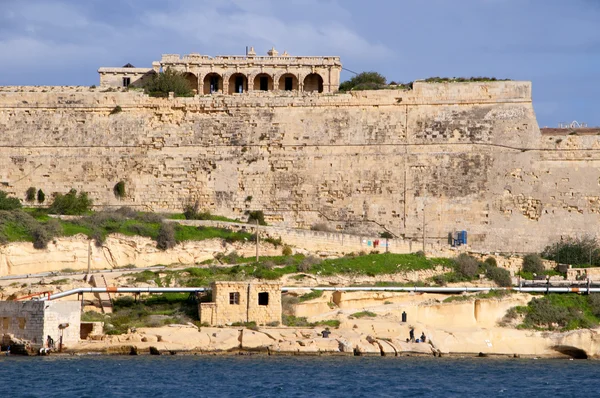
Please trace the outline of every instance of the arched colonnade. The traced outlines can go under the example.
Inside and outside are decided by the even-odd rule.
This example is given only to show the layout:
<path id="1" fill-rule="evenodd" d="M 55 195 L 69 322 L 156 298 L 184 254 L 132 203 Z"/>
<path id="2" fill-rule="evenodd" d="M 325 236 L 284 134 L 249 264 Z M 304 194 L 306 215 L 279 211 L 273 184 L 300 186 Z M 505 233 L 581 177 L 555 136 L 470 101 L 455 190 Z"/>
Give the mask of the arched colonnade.
<path id="1" fill-rule="evenodd" d="M 278 90 L 285 91 L 324 92 L 324 78 L 318 73 L 312 73 L 305 75 L 282 72 L 284 73 L 271 74 L 262 72 L 247 75 L 239 72 L 227 73 L 223 74 L 212 72 L 203 75 L 190 72 L 184 74 L 193 89 L 202 94 L 221 93 L 233 94 L 251 91 L 274 91 Z"/>

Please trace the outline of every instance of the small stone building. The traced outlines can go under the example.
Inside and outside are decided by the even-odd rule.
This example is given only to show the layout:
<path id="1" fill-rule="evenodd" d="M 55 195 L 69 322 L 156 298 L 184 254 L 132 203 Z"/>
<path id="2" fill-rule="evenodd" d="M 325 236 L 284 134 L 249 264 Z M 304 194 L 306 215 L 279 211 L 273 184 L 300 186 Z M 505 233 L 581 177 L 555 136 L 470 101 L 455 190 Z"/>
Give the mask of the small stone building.
<path id="1" fill-rule="evenodd" d="M 46 341 L 47 336 L 51 336 L 58 345 L 60 334 L 59 324 L 69 324 L 63 331 L 63 345 L 68 346 L 79 342 L 80 332 L 81 305 L 80 301 L 0 301 L 0 337 L 6 334 L 12 335 L 16 338 L 29 341 L 35 346 L 43 346 Z"/>
<path id="2" fill-rule="evenodd" d="M 178 54 L 163 54 L 161 60 L 153 62 L 151 68 L 136 68 L 129 64 L 120 68 L 110 67 L 102 67 L 98 69 L 101 87 L 140 87 L 156 73 L 169 68 L 183 73 L 194 91 L 199 95 L 222 94 L 239 94 L 248 92 L 279 91 L 330 93 L 338 91 L 342 66 L 340 58 L 336 56 L 293 56 L 285 52 L 281 54 L 273 48 L 267 52 L 267 56 L 258 56 L 252 47 L 245 55 L 223 55 L 212 57 L 195 53 L 182 56 Z"/>
<path id="3" fill-rule="evenodd" d="M 213 326 L 228 325 L 236 323 L 254 322 L 259 325 L 281 323 L 282 317 L 281 292 L 281 284 L 277 282 L 229 282 L 221 281 L 211 283 L 212 293 L 212 303 L 199 303 L 199 317 L 201 322 Z"/>

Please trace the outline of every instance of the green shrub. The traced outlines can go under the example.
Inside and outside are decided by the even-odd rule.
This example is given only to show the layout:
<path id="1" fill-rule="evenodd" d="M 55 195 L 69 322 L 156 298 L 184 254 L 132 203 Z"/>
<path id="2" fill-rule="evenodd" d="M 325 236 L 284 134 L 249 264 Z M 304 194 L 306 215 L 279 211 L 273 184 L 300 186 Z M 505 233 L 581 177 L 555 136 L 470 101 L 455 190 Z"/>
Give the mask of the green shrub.
<path id="1" fill-rule="evenodd" d="M 66 215 L 81 215 L 91 210 L 92 200 L 88 198 L 87 192 L 80 192 L 78 196 L 76 189 L 72 189 L 66 194 L 57 194 L 49 208 L 49 212 L 53 214 Z"/>
<path id="2" fill-rule="evenodd" d="M 489 279 L 493 280 L 498 286 L 503 287 L 508 287 L 512 286 L 512 280 L 509 271 L 505 269 L 497 267 L 489 267 L 487 270 L 486 275 Z"/>
<path id="3" fill-rule="evenodd" d="M 193 96 L 193 89 L 183 73 L 169 68 L 163 72 L 154 75 L 143 87 L 146 93 L 154 97 L 168 97 L 169 93 L 173 92 L 176 97 L 188 97 Z"/>
<path id="4" fill-rule="evenodd" d="M 600 318 L 600 293 L 592 293 L 588 295 L 588 301 L 591 313 L 595 316 L 599 318 Z"/>
<path id="5" fill-rule="evenodd" d="M 350 316 L 356 318 L 371 317 L 375 317 L 378 315 L 370 311 L 362 311 L 360 312 L 354 313 Z"/>
<path id="6" fill-rule="evenodd" d="M 161 250 L 165 250 L 173 248 L 176 244 L 175 233 L 175 229 L 172 223 L 162 223 L 159 228 L 158 235 L 156 239 L 157 243 L 157 248 Z"/>
<path id="7" fill-rule="evenodd" d="M 493 257 L 487 257 L 484 262 L 486 264 L 491 267 L 498 267 L 496 259 Z"/>
<path id="8" fill-rule="evenodd" d="M 111 110 L 110 115 L 112 115 L 122 112 L 122 108 L 118 105 L 116 106 Z"/>
<path id="9" fill-rule="evenodd" d="M 309 322 L 308 322 L 306 317 L 297 317 L 293 315 L 282 315 L 282 321 L 283 325 L 293 327 L 309 327 L 314 325 Z"/>
<path id="10" fill-rule="evenodd" d="M 125 182 L 123 181 L 119 181 L 113 188 L 113 192 L 116 198 L 120 199 L 125 198 L 126 194 L 125 186 Z"/>
<path id="11" fill-rule="evenodd" d="M 337 328 L 339 327 L 341 322 L 338 320 L 320 320 L 322 321 L 318 321 L 313 324 L 315 326 L 324 326 Z"/>
<path id="12" fill-rule="evenodd" d="M 431 77 L 424 80 L 425 82 L 430 83 L 443 83 L 450 82 L 448 83 L 457 82 L 485 82 L 504 81 L 508 81 L 511 79 L 498 79 L 494 77 L 471 77 L 467 78 L 463 77 L 451 77 L 453 78 L 445 77 Z"/>
<path id="13" fill-rule="evenodd" d="M 286 245 L 284 245 L 282 249 L 282 255 L 285 256 L 291 256 L 292 254 L 292 250 L 290 246 Z"/>
<path id="14" fill-rule="evenodd" d="M 237 264 L 239 261 L 241 257 L 239 255 L 236 251 L 233 251 L 223 256 L 220 259 L 223 263 L 228 264 Z"/>
<path id="15" fill-rule="evenodd" d="M 540 274 L 544 271 L 544 268 L 542 260 L 540 256 L 536 254 L 528 254 L 523 258 L 522 265 L 522 270 L 525 272 L 529 272 L 533 273 Z"/>
<path id="16" fill-rule="evenodd" d="M 18 198 L 10 197 L 8 197 L 6 192 L 2 191 L 0 191 L 0 210 L 12 210 L 19 209 L 22 207 L 21 203 Z"/>
<path id="17" fill-rule="evenodd" d="M 566 263 L 581 266 L 600 266 L 600 248 L 596 239 L 589 236 L 585 236 L 580 238 L 568 238 L 554 244 L 547 246 L 542 253 L 542 257 L 560 263 Z"/>
<path id="18" fill-rule="evenodd" d="M 394 237 L 390 232 L 386 231 L 380 233 L 380 238 L 385 239 L 393 239 Z"/>
<path id="19" fill-rule="evenodd" d="M 37 199 L 38 203 L 43 203 L 45 200 L 45 194 L 40 188 L 37 192 Z"/>
<path id="20" fill-rule="evenodd" d="M 316 257 L 312 256 L 308 256 L 303 259 L 297 266 L 297 271 L 300 272 L 310 272 L 313 267 L 314 266 L 321 263 L 320 259 Z"/>
<path id="21" fill-rule="evenodd" d="M 259 211 L 250 211 L 248 214 L 248 223 L 251 224 L 255 224 L 257 220 L 259 224 L 264 226 L 267 225 L 264 219 L 264 214 L 262 210 L 257 210 Z"/>
<path id="22" fill-rule="evenodd" d="M 597 297 L 574 294 L 549 294 L 543 297 L 532 299 L 526 307 L 519 307 L 516 309 L 525 314 L 522 327 L 529 328 L 544 329 L 555 330 L 553 329 L 569 330 L 595 327 L 599 321 L 593 312 L 597 310 L 596 303 Z"/>
<path id="23" fill-rule="evenodd" d="M 478 274 L 479 268 L 479 263 L 477 259 L 462 252 L 455 260 L 457 268 L 457 272 L 463 276 L 467 278 L 472 278 Z"/>
<path id="24" fill-rule="evenodd" d="M 354 89 L 358 90 L 363 89 L 377 89 L 382 87 L 386 85 L 386 78 L 382 75 L 373 71 L 368 72 L 363 72 L 353 77 L 347 81 L 342 82 L 339 87 L 339 91 L 349 91 Z"/>
<path id="25" fill-rule="evenodd" d="M 27 189 L 26 194 L 26 200 L 27 202 L 31 202 L 35 201 L 36 197 L 36 189 L 35 187 L 31 187 Z"/>

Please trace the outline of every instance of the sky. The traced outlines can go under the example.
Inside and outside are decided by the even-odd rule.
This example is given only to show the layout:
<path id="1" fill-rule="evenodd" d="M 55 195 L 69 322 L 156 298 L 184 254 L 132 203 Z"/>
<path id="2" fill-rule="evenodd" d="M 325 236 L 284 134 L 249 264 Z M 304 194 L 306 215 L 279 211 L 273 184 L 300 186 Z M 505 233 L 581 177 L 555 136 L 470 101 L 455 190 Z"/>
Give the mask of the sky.
<path id="1" fill-rule="evenodd" d="M 600 127 L 600 0 L 195 0 L 0 0 L 0 85 L 98 85 L 97 69 L 101 66 L 120 66 L 130 63 L 138 67 L 149 67 L 164 54 L 244 55 L 246 46 L 253 46 L 260 56 L 273 46 L 281 52 L 286 49 L 291 55 L 340 55 L 344 67 L 355 72 L 376 71 L 387 77 L 388 81 L 405 82 L 434 76 L 449 77 L 485 76 L 533 81 L 534 107 L 541 127 L 575 120 Z M 342 80 L 351 78 L 350 72 L 343 71 Z"/>

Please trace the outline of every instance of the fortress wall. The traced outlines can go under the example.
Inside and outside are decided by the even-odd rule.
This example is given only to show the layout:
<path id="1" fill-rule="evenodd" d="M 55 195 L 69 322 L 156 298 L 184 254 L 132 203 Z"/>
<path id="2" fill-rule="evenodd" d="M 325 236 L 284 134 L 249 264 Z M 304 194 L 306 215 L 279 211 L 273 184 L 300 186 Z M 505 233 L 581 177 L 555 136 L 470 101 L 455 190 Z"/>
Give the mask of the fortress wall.
<path id="1" fill-rule="evenodd" d="M 150 210 L 180 210 L 187 201 L 195 200 L 214 213 L 236 218 L 248 210 L 264 210 L 270 223 L 290 227 L 307 227 L 323 221 L 357 232 L 378 233 L 385 227 L 396 235 L 421 241 L 424 209 L 428 242 L 445 245 L 449 231 L 467 229 L 473 249 L 499 251 L 527 251 L 541 248 L 563 234 L 596 233 L 600 203 L 598 157 L 594 149 L 600 146 L 595 136 L 565 137 L 559 145 L 540 133 L 531 102 L 531 84 L 526 82 L 428 84 L 416 82 L 411 91 L 385 90 L 330 95 L 267 93 L 168 99 L 150 98 L 139 92 L 62 91 L 32 92 L 0 88 L 0 188 L 23 198 L 28 187 L 42 188 L 47 194 L 68 191 L 71 187 L 89 192 L 99 206 L 128 205 Z M 120 180 L 126 181 L 127 199 L 116 200 L 112 188 Z M 123 112 L 109 115 L 118 104 Z"/>

